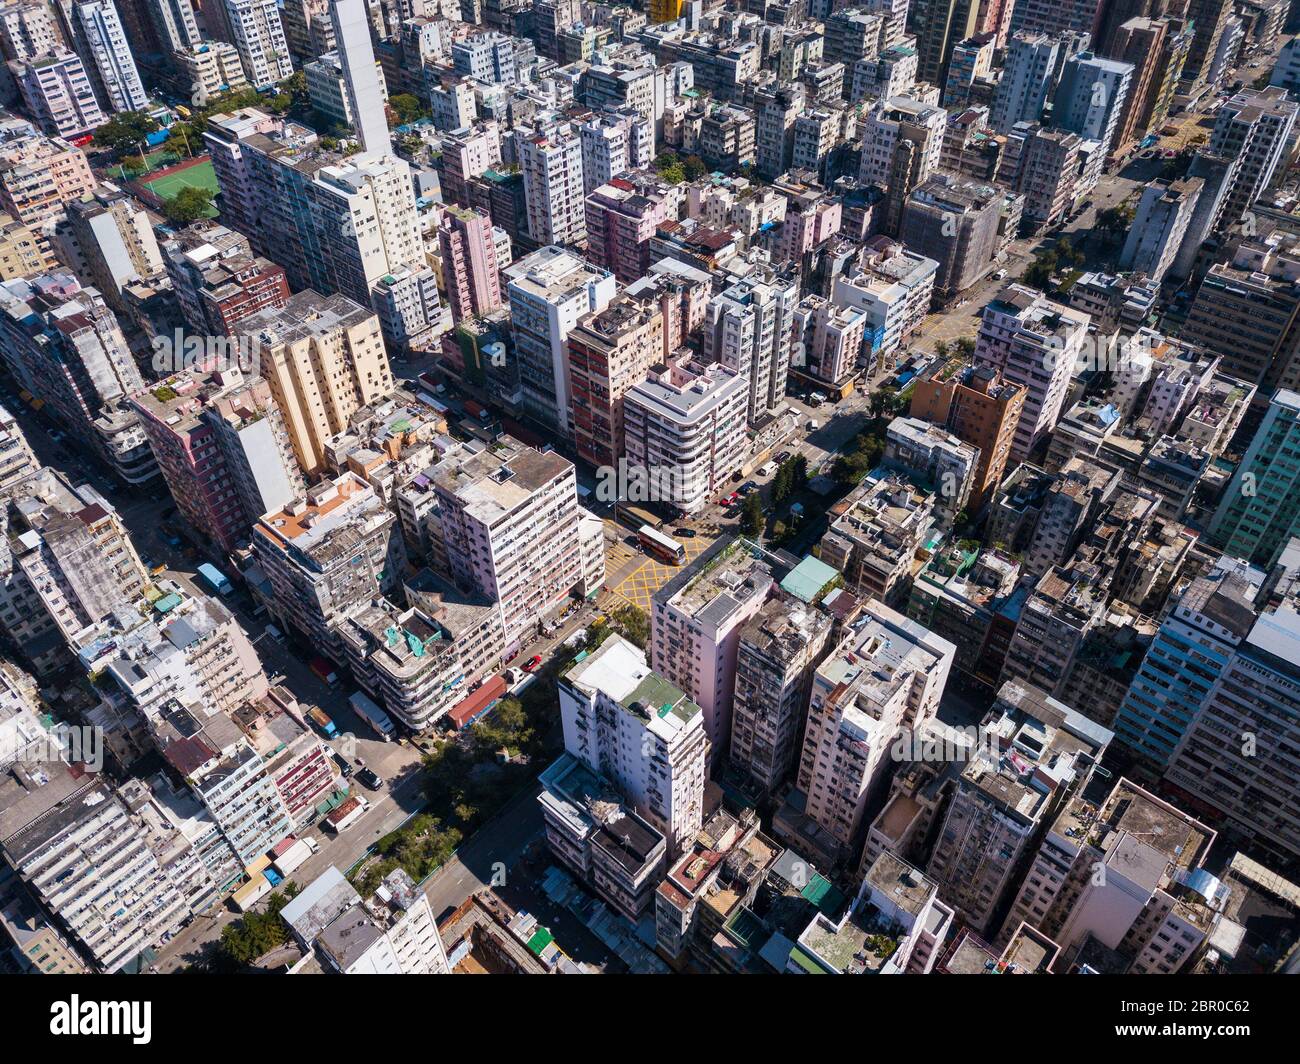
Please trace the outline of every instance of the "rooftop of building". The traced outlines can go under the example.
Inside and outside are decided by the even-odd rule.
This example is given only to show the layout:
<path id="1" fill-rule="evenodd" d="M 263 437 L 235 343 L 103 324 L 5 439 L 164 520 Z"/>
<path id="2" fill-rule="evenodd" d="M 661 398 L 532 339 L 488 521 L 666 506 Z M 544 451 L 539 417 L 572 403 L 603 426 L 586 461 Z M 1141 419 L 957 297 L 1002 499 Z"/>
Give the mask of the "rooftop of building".
<path id="1" fill-rule="evenodd" d="M 650 668 L 642 651 L 619 635 L 611 635 L 596 649 L 574 663 L 563 677 L 563 683 L 593 692 L 600 692 L 649 725 L 652 732 L 669 742 L 701 714 L 701 709 L 676 687 Z"/>

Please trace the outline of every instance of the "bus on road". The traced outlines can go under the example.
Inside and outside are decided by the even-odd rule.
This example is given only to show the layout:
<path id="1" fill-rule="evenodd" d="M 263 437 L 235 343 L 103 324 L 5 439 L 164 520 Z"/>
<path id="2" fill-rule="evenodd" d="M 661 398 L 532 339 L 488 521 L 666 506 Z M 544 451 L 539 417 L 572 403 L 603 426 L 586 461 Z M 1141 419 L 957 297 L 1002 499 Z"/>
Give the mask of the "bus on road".
<path id="1" fill-rule="evenodd" d="M 658 531 L 649 525 L 643 525 L 637 533 L 639 541 L 646 550 L 656 557 L 670 564 L 677 565 L 683 564 L 686 559 L 685 549 L 682 544 Z"/>

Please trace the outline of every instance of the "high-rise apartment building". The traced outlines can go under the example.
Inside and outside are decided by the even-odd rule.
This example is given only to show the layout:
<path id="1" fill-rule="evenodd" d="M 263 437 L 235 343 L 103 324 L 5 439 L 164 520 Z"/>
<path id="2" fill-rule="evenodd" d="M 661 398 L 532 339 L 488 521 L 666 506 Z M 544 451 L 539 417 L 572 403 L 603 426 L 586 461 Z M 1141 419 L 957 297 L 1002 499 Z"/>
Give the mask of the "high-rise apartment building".
<path id="1" fill-rule="evenodd" d="M 650 241 L 659 225 L 667 221 L 677 221 L 682 201 L 680 190 L 648 175 L 626 175 L 592 189 L 586 197 L 585 212 L 588 246 L 587 258 L 594 264 L 612 272 L 620 284 L 629 285 L 647 274 L 651 262 Z"/>
<path id="2" fill-rule="evenodd" d="M 257 89 L 269 87 L 289 77 L 293 72 L 293 66 L 280 18 L 277 4 L 272 0 L 219 0 L 223 6 L 219 17 L 223 17 L 250 84 Z"/>
<path id="3" fill-rule="evenodd" d="M 745 541 L 733 539 L 721 542 L 701 555 L 655 594 L 652 607 L 650 661 L 655 670 L 684 691 L 703 711 L 705 729 L 716 756 L 726 750 L 730 735 L 731 708 L 734 696 L 737 645 L 744 625 L 759 612 L 775 584 L 773 565 L 763 557 L 753 557 Z"/>
<path id="4" fill-rule="evenodd" d="M 210 370 L 198 369 L 174 375 L 136 394 L 131 401 L 157 459 L 162 475 L 181 513 L 196 528 L 213 537 L 227 554 L 246 543 L 255 523 L 263 514 L 281 509 L 302 493 L 304 486 L 287 429 L 268 382 L 256 377 L 246 379 L 237 366 Z"/>
<path id="5" fill-rule="evenodd" d="M 595 773 L 612 782 L 628 803 L 666 838 L 668 853 L 674 857 L 692 842 L 703 822 L 705 781 L 710 748 L 701 708 L 647 663 L 643 652 L 620 636 L 612 635 L 596 650 L 569 668 L 558 681 L 565 750 Z"/>
<path id="6" fill-rule="evenodd" d="M 326 443 L 347 427 L 353 412 L 391 393 L 394 383 L 376 314 L 341 295 L 325 297 L 311 290 L 295 293 L 280 307 L 268 307 L 244 317 L 237 325 L 237 338 L 257 354 L 259 371 L 270 384 L 273 396 L 283 415 L 299 466 L 311 477 L 323 470 Z"/>
<path id="7" fill-rule="evenodd" d="M 566 338 L 570 394 L 569 422 L 578 457 L 596 467 L 613 468 L 625 453 L 623 396 L 632 388 L 644 382 L 651 367 L 663 361 L 669 354 L 665 340 L 665 316 L 657 298 L 637 299 L 624 292 L 601 309 L 584 316 Z"/>
<path id="8" fill-rule="evenodd" d="M 114 0 L 79 0 L 72 5 L 73 38 L 81 48 L 81 54 L 89 59 L 89 71 L 103 105 L 111 112 L 143 110 L 149 102 Z"/>
<path id="9" fill-rule="evenodd" d="M 247 237 L 214 221 L 200 221 L 177 231 L 164 242 L 161 248 L 165 268 L 188 328 L 197 334 L 212 336 L 232 336 L 243 319 L 263 309 L 284 307 L 290 294 L 283 268 L 253 253 Z"/>
<path id="10" fill-rule="evenodd" d="M 1010 454 L 1011 461 L 1022 462 L 1057 423 L 1087 332 L 1088 316 L 1051 301 L 1040 293 L 1019 284 L 1010 284 L 984 308 L 973 364 L 993 369 L 1005 381 L 1025 387 L 1026 393 Z"/>
<path id="11" fill-rule="evenodd" d="M 645 378 L 625 391 L 622 402 L 624 452 L 628 465 L 644 471 L 648 482 L 656 486 L 656 498 L 689 513 L 700 512 L 743 466 L 747 453 L 746 416 L 749 384 L 742 375 L 717 364 L 701 365 L 687 355 L 651 364 Z"/>
<path id="12" fill-rule="evenodd" d="M 792 771 L 797 761 L 814 671 L 830 641 L 835 622 L 828 612 L 790 597 L 772 598 L 742 627 L 737 648 L 735 688 L 728 755 L 730 767 L 755 784 L 765 796 L 773 796 Z"/>
<path id="13" fill-rule="evenodd" d="M 1119 122 L 1132 89 L 1134 68 L 1132 64 L 1097 56 L 1085 50 L 1072 56 L 1064 62 L 1053 103 L 1052 121 L 1054 126 L 1076 133 L 1085 139 L 1100 142 L 1103 152 L 1110 152 L 1114 145 Z"/>
<path id="14" fill-rule="evenodd" d="M 1185 733 L 1164 776 L 1191 808 L 1201 810 L 1286 861 L 1300 854 L 1300 810 L 1291 753 L 1300 737 L 1300 617 L 1293 594 L 1259 616 L 1218 676 L 1211 691 Z"/>
<path id="15" fill-rule="evenodd" d="M 79 55 L 65 49 L 58 49 L 25 61 L 15 74 L 25 107 L 46 134 L 63 138 L 79 138 L 91 133 L 107 119 L 96 98 L 91 80 Z"/>
<path id="16" fill-rule="evenodd" d="M 612 273 L 595 267 L 574 253 L 553 245 L 542 248 L 516 262 L 504 271 L 514 328 L 516 352 L 526 414 L 552 430 L 570 436 L 571 391 L 565 338 L 585 315 L 603 309 L 614 298 L 616 283 Z"/>
<path id="17" fill-rule="evenodd" d="M 986 937 L 996 930 L 998 916 L 1015 886 L 1019 865 L 1040 826 L 1050 821 L 1068 798 L 1086 785 L 1112 737 L 1110 732 L 1031 685 L 1011 681 L 1001 686 L 996 703 L 980 727 L 980 738 L 958 780 L 942 820 L 927 872 L 962 919 Z"/>
<path id="18" fill-rule="evenodd" d="M 491 217 L 479 210 L 449 206 L 444 211 L 438 230 L 439 246 L 444 290 L 455 321 L 482 316 L 503 305 L 501 280 Z"/>
<path id="19" fill-rule="evenodd" d="M 990 125 L 998 132 L 1007 133 L 1018 123 L 1024 121 L 1035 123 L 1039 120 L 1055 80 L 1058 63 L 1059 41 L 1043 34 L 1017 34 L 1009 41 L 997 90 L 990 113 Z"/>
<path id="20" fill-rule="evenodd" d="M 427 473 L 439 498 L 436 533 L 456 584 L 500 604 L 509 655 L 515 653 L 521 639 L 584 584 L 575 471 L 572 464 L 553 451 L 541 452 L 505 437 L 494 450 L 448 456 Z"/>
<path id="21" fill-rule="evenodd" d="M 704 352 L 707 359 L 718 362 L 748 379 L 750 387 L 748 415 L 751 424 L 761 420 L 782 401 L 789 372 L 794 326 L 794 313 L 799 297 L 799 282 L 795 279 L 770 271 L 735 281 L 710 301 L 704 326 Z"/>
<path id="22" fill-rule="evenodd" d="M 1271 185 L 1284 163 L 1300 109 L 1300 105 L 1289 98 L 1284 89 L 1269 87 L 1262 90 L 1244 89 L 1225 102 L 1218 112 L 1208 145 L 1210 154 L 1238 159 L 1216 224 L 1220 227 L 1234 225 Z"/>
<path id="23" fill-rule="evenodd" d="M 918 381 L 911 402 L 910 415 L 945 427 L 963 441 L 979 449 L 979 455 L 967 507 L 971 513 L 977 513 L 990 502 L 1004 475 L 1027 392 L 1024 386 L 1002 381 L 997 371 L 988 366 L 969 366 L 950 376 L 936 375 Z"/>
<path id="24" fill-rule="evenodd" d="M 1067 955 L 1096 943 L 1119 954 L 1126 972 L 1137 974 L 1171 974 L 1187 968 L 1215 927 L 1218 898 L 1202 866 L 1216 833 L 1182 811 L 1121 777 L 1103 801 L 1076 794 L 1054 820 L 1039 843 L 1018 896 L 1003 927 L 998 941 L 1007 941 L 1022 923 L 1039 929 Z"/>
<path id="25" fill-rule="evenodd" d="M 853 628 L 814 672 L 805 733 L 798 766 L 797 787 L 803 801 L 803 816 L 819 830 L 825 856 L 831 863 L 854 865 L 865 812 L 872 798 L 879 794 L 893 762 L 892 752 L 901 735 L 923 728 L 935 715 L 955 656 L 955 646 L 879 601 L 870 598 Z"/>
<path id="26" fill-rule="evenodd" d="M 1115 739 L 1161 771 L 1165 768 L 1237 646 L 1248 636 L 1257 618 L 1258 576 L 1246 566 L 1222 564 L 1206 576 L 1196 579 L 1174 599 L 1133 680 L 1115 718 Z"/>
<path id="27" fill-rule="evenodd" d="M 536 131 L 521 130 L 518 135 L 516 148 L 524 180 L 528 234 L 536 244 L 579 246 L 586 239 L 583 167 L 583 142 L 578 130 L 568 122 L 543 123 Z"/>
<path id="28" fill-rule="evenodd" d="M 337 628 L 352 609 L 379 596 L 396 595 L 408 565 L 397 518 L 367 483 L 350 471 L 335 479 L 322 481 L 280 510 L 263 515 L 253 533 L 253 552 L 262 569 L 266 584 L 253 589 L 282 627 L 298 633 L 307 645 L 329 654 L 336 661 L 344 660 Z"/>
<path id="29" fill-rule="evenodd" d="M 1186 233 L 1204 184 L 1201 178 L 1189 178 L 1177 181 L 1155 181 L 1144 189 L 1118 264 L 1120 268 L 1143 273 L 1159 283 L 1173 264 Z"/>
<path id="30" fill-rule="evenodd" d="M 1300 394 L 1279 388 L 1270 401 L 1263 420 L 1234 474 L 1210 523 L 1207 537 L 1227 554 L 1268 568 L 1275 564 L 1290 539 L 1300 531 Z"/>

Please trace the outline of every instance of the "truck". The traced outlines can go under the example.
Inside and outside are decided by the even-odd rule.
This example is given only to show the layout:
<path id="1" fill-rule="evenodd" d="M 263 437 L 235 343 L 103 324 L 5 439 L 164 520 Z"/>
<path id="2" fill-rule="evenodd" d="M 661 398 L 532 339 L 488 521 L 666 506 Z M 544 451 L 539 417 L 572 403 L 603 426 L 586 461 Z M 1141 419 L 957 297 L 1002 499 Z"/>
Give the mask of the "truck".
<path id="1" fill-rule="evenodd" d="M 227 578 L 214 566 L 209 563 L 205 562 L 197 566 L 197 571 L 204 584 L 213 592 L 224 596 L 230 594 L 233 590 L 233 586 Z"/>
<path id="2" fill-rule="evenodd" d="M 286 878 L 314 854 L 319 846 L 312 840 L 305 838 L 299 838 L 291 846 L 275 858 L 272 867 L 282 878 Z"/>
<path id="3" fill-rule="evenodd" d="M 312 723 L 328 738 L 335 738 L 338 734 L 337 728 L 330 717 L 319 707 L 312 707 L 307 714 Z"/>
<path id="4" fill-rule="evenodd" d="M 361 691 L 356 691 L 349 698 L 349 702 L 355 713 L 366 721 L 383 741 L 390 741 L 395 735 L 396 729 L 390 717 L 371 699 Z"/>
<path id="5" fill-rule="evenodd" d="M 339 681 L 337 673 L 333 666 L 322 657 L 316 656 L 311 659 L 310 668 L 319 678 L 331 687 L 337 686 Z"/>

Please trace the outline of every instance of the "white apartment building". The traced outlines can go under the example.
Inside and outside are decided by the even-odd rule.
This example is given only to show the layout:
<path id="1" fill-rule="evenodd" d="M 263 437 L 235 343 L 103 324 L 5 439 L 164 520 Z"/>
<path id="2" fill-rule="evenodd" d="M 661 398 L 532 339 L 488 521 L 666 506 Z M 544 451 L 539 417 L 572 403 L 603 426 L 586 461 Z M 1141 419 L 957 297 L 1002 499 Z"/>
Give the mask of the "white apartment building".
<path id="1" fill-rule="evenodd" d="M 843 642 L 814 672 L 807 721 L 797 775 L 797 788 L 805 797 L 804 814 L 820 831 L 828 856 L 837 862 L 855 860 L 854 848 L 868 802 L 887 777 L 891 748 L 905 731 L 920 729 L 934 717 L 955 656 L 955 646 L 876 599 L 870 599 Z"/>
<path id="2" fill-rule="evenodd" d="M 671 858 L 692 842 L 703 823 L 704 788 L 710 747 L 700 707 L 645 663 L 645 656 L 636 646 L 613 634 L 595 651 L 569 668 L 558 683 L 566 751 L 598 775 L 610 781 L 630 805 L 665 837 Z"/>
<path id="3" fill-rule="evenodd" d="M 1156 180 L 1144 188 L 1135 216 L 1118 263 L 1120 269 L 1144 273 L 1158 284 L 1173 264 L 1181 246 L 1204 185 L 1202 178 L 1190 178 L 1172 182 Z"/>
<path id="4" fill-rule="evenodd" d="M 906 96 L 880 99 L 862 120 L 861 131 L 864 146 L 859 169 L 859 182 L 886 188 L 894 161 L 896 147 L 900 141 L 909 140 L 916 144 L 919 156 L 916 178 L 918 184 L 939 166 L 948 115 L 943 109 Z"/>
<path id="5" fill-rule="evenodd" d="M 958 915 L 984 936 L 992 934 L 991 920 L 1013 886 L 1022 855 L 1040 825 L 1056 813 L 1068 796 L 1083 788 L 1112 737 L 1111 732 L 1030 685 L 1014 681 L 1002 684 L 996 703 L 982 724 L 980 739 L 961 774 L 945 814 L 927 870 Z"/>
<path id="6" fill-rule="evenodd" d="M 571 394 L 565 337 L 585 315 L 605 309 L 616 293 L 616 280 L 611 272 L 594 267 L 579 255 L 552 244 L 531 253 L 501 272 L 506 279 L 525 412 L 536 420 L 566 436 L 571 434 L 569 419 Z"/>
<path id="7" fill-rule="evenodd" d="M 840 307 L 819 295 L 807 295 L 795 309 L 794 337 L 795 341 L 792 357 L 792 369 L 798 374 L 810 376 L 836 389 L 843 387 L 856 371 L 865 340 L 868 321 L 865 311 L 850 307 Z"/>
<path id="8" fill-rule="evenodd" d="M 248 84 L 237 50 L 228 42 L 206 41 L 172 53 L 172 60 L 189 86 L 190 99 L 201 107 L 211 98 L 228 91 L 247 88 Z"/>
<path id="9" fill-rule="evenodd" d="M 859 366 L 872 372 L 886 359 L 903 346 L 923 320 L 930 307 L 939 266 L 937 261 L 908 250 L 901 244 L 879 238 L 870 245 L 876 251 L 862 263 L 860 271 L 853 275 L 836 277 L 830 300 L 839 307 L 865 313 L 864 339 Z"/>
<path id="10" fill-rule="evenodd" d="M 1055 37 L 1044 34 L 1029 34 L 1015 33 L 1008 42 L 1001 76 L 990 112 L 990 125 L 996 131 L 1005 133 L 1022 120 L 1033 123 L 1039 120 L 1054 82 L 1061 43 Z"/>
<path id="11" fill-rule="evenodd" d="M 671 498 L 664 499 L 688 513 L 697 512 L 740 470 L 748 455 L 746 420 L 749 387 L 745 377 L 719 364 L 704 366 L 685 357 L 652 367 L 646 380 L 633 386 L 623 396 L 624 440 L 628 464 L 645 470 L 651 483 L 672 486 Z"/>
<path id="12" fill-rule="evenodd" d="M 630 170 L 645 169 L 651 165 L 654 148 L 654 125 L 636 110 L 628 109 L 615 112 L 603 112 L 577 126 L 581 138 L 583 189 L 585 195 Z"/>
<path id="13" fill-rule="evenodd" d="M 979 448 L 963 441 L 939 427 L 919 418 L 897 417 L 888 425 L 883 460 L 886 465 L 904 470 L 932 487 L 935 498 L 935 512 L 950 527 L 969 501 L 979 461 Z"/>
<path id="14" fill-rule="evenodd" d="M 542 452 L 504 437 L 496 448 L 469 455 L 459 454 L 448 457 L 427 472 L 439 497 L 436 533 L 456 583 L 500 604 L 509 657 L 527 634 L 576 591 L 583 593 L 584 569 L 574 465 L 554 452 Z"/>
<path id="15" fill-rule="evenodd" d="M 984 309 L 973 358 L 976 366 L 988 366 L 1000 373 L 1004 381 L 1026 387 L 1025 402 L 1015 431 L 1009 462 L 1024 462 L 1039 441 L 1055 427 L 1088 336 L 1089 315 L 1054 302 L 1039 292 L 1015 283 L 1007 285 Z"/>
<path id="16" fill-rule="evenodd" d="M 308 96 L 314 109 L 337 125 L 354 127 L 355 118 L 340 56 L 338 50 L 325 53 L 302 67 L 306 82 Z M 380 88 L 381 100 L 386 100 L 388 95 L 381 68 L 376 67 L 376 75 Z"/>
<path id="17" fill-rule="evenodd" d="M 794 312 L 799 300 L 799 281 L 768 270 L 735 281 L 710 300 L 704 321 L 704 352 L 706 360 L 718 362 L 747 380 L 749 387 L 747 416 L 751 425 L 763 420 L 783 402 L 789 372 L 795 321 Z"/>
<path id="18" fill-rule="evenodd" d="M 259 89 L 272 86 L 293 74 L 292 62 L 275 0 L 220 0 L 224 5 L 223 15 L 251 86 Z"/>
<path id="19" fill-rule="evenodd" d="M 149 99 L 137 69 L 123 25 L 113 0 L 87 0 L 73 5 L 74 36 L 89 55 L 92 77 L 98 86 L 103 103 L 113 112 L 141 110 L 147 106 Z"/>
<path id="20" fill-rule="evenodd" d="M 1202 866 L 1216 833 L 1180 810 L 1121 777 L 1103 802 L 1092 802 L 1077 794 L 1054 820 L 1038 846 L 998 940 L 1007 941 L 1023 921 L 1051 938 L 1067 956 L 1091 939 L 1127 957 L 1129 974 L 1174 974 L 1190 964 L 1213 929 L 1224 886 Z"/>
<path id="21" fill-rule="evenodd" d="M 419 889 L 405 870 L 396 869 L 383 879 L 374 896 L 366 903 L 336 867 L 332 866 L 305 887 L 283 908 L 281 915 L 299 943 L 313 959 L 319 958 L 320 967 L 338 974 L 405 975 L 450 974 L 450 966 L 427 895 Z"/>
<path id="22" fill-rule="evenodd" d="M 1117 125 L 1131 90 L 1135 67 L 1131 64 L 1098 56 L 1085 50 L 1065 61 L 1054 99 L 1052 121 L 1055 126 L 1075 132 L 1085 139 L 1099 142 L 1104 153 L 1111 149 Z"/>
<path id="23" fill-rule="evenodd" d="M 583 165 L 583 142 L 578 132 L 569 122 L 546 125 L 535 131 L 522 130 L 517 133 L 516 149 L 524 180 L 528 235 L 541 245 L 580 245 L 586 237 Z"/>
<path id="24" fill-rule="evenodd" d="M 183 891 L 152 847 L 170 848 L 171 838 L 151 838 L 144 824 L 97 773 L 76 772 L 62 762 L 33 763 L 15 762 L 0 785 L 0 848 L 20 879 L 102 972 L 116 972 L 178 930 L 192 916 Z"/>
<path id="25" fill-rule="evenodd" d="M 66 138 L 78 138 L 90 133 L 107 120 L 96 98 L 92 82 L 79 56 L 63 48 L 31 59 L 20 66 L 16 76 L 25 107 L 46 134 Z"/>
<path id="26" fill-rule="evenodd" d="M 350 470 L 336 479 L 321 482 L 279 511 L 265 514 L 253 531 L 253 550 L 264 574 L 264 583 L 253 589 L 281 626 L 298 632 L 307 645 L 342 661 L 337 626 L 351 609 L 380 595 L 397 595 L 407 563 L 397 518 L 370 485 Z"/>

